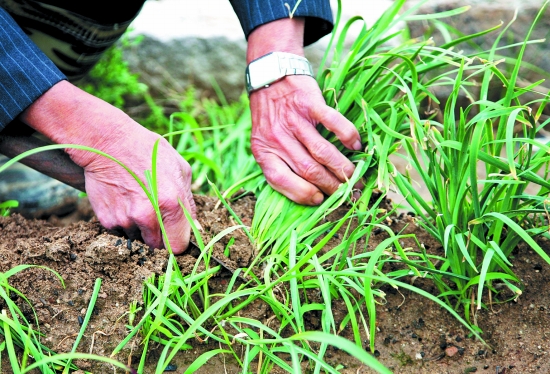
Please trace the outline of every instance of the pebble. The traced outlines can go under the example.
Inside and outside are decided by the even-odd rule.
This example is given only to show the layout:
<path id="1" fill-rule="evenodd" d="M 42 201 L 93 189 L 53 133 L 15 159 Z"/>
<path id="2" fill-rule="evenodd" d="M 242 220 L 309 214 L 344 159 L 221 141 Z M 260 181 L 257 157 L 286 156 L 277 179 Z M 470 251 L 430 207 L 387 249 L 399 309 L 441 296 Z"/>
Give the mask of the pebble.
<path id="1" fill-rule="evenodd" d="M 177 365 L 173 364 L 169 364 L 165 369 L 164 371 L 166 372 L 170 372 L 178 370 L 177 369 Z"/>
<path id="2" fill-rule="evenodd" d="M 120 239 L 118 239 L 115 244 L 115 246 L 119 246 L 122 245 L 122 240 Z"/>
<path id="3" fill-rule="evenodd" d="M 99 298 L 106 299 L 107 297 L 107 295 L 104 291 L 103 293 L 99 293 L 98 296 Z"/>
<path id="4" fill-rule="evenodd" d="M 127 239 L 127 248 L 128 250 L 132 250 L 132 241 L 129 239 Z"/>
<path id="5" fill-rule="evenodd" d="M 84 321 L 83 317 L 79 315 L 78 318 L 78 322 L 81 327 Z"/>
<path id="6" fill-rule="evenodd" d="M 422 360 L 423 357 L 421 353 L 416 353 L 415 358 L 417 360 Z"/>
<path id="7" fill-rule="evenodd" d="M 456 355 L 459 351 L 457 347 L 453 346 L 450 346 L 445 349 L 445 353 L 448 357 L 452 357 Z"/>

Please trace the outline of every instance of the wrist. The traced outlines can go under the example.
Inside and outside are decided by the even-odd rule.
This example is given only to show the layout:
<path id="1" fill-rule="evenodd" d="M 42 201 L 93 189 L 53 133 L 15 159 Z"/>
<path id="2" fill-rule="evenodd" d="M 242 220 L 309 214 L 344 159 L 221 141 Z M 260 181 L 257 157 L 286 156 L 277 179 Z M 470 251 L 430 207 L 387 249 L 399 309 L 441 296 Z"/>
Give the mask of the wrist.
<path id="1" fill-rule="evenodd" d="M 260 26 L 253 31 L 249 36 L 247 54 L 247 64 L 256 59 L 272 52 L 285 52 L 303 56 L 304 52 L 303 46 L 305 19 L 298 17 L 296 18 L 287 18 L 276 20 Z"/>
<path id="2" fill-rule="evenodd" d="M 89 94 L 66 81 L 60 81 L 46 92 L 20 115 L 20 119 L 31 127 L 57 144 L 71 144 L 87 146 L 110 154 L 109 144 L 114 144 L 113 139 L 123 139 L 136 128 L 130 124 L 134 122 L 125 113 L 100 99 Z M 96 157 L 95 153 L 70 148 L 65 150 L 79 166 L 84 167 Z M 130 127 L 134 127 L 131 131 Z"/>

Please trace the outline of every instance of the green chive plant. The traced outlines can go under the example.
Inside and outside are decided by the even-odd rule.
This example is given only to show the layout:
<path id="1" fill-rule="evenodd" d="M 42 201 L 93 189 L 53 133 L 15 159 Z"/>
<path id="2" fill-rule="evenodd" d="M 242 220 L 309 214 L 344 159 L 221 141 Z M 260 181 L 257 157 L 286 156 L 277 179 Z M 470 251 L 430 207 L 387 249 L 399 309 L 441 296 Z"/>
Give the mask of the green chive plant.
<path id="1" fill-rule="evenodd" d="M 425 266 L 441 292 L 439 297 L 457 310 L 462 309 L 469 322 L 476 323 L 475 312 L 490 303 L 517 298 L 521 293 L 522 283 L 513 271 L 512 252 L 520 242 L 524 242 L 550 264 L 550 258 L 533 238 L 540 235 L 548 236 L 549 156 L 550 148 L 535 139 L 537 132 L 549 122 L 543 120 L 542 113 L 550 97 L 546 94 L 533 101 L 523 99 L 526 93 L 531 93 L 542 81 L 520 88 L 516 84 L 527 41 L 537 21 L 543 14 L 545 3 L 530 29 L 508 76 L 498 69 L 497 43 L 509 26 L 503 30 L 491 51 L 477 57 L 481 65 L 476 66 L 474 58 L 463 58 L 447 77 L 438 76 L 425 84 L 431 84 L 442 78 L 454 80 L 453 89 L 444 109 L 441 123 L 433 119 L 421 120 L 410 111 L 412 134 L 400 140 L 409 164 L 416 170 L 431 196 L 432 202 L 424 201 L 415 188 L 415 183 L 410 176 L 396 172 L 393 180 L 419 218 L 419 224 L 441 243 L 445 254 L 430 257 Z M 479 97 L 475 99 L 475 92 L 467 92 L 473 101 L 467 108 L 457 108 L 458 96 L 470 87 L 473 76 L 480 82 Z M 496 101 L 489 100 L 489 88 L 495 79 L 504 90 L 503 96 Z M 498 290 L 498 284 L 511 291 L 507 293 Z"/>
<path id="2" fill-rule="evenodd" d="M 20 205 L 19 204 L 18 201 L 12 200 L 7 200 L 9 201 L 0 202 L 0 217 L 5 216 L 9 216 L 10 212 L 11 209 L 16 208 Z"/>
<path id="3" fill-rule="evenodd" d="M 251 232 L 256 240 L 259 252 L 264 253 L 267 248 L 281 259 L 278 265 L 286 269 L 291 265 L 286 260 L 290 243 L 290 232 L 297 231 L 299 244 L 305 243 L 303 258 L 309 260 L 313 241 L 330 238 L 334 228 L 345 223 L 326 221 L 327 215 L 349 197 L 349 187 L 361 176 L 366 183 L 361 201 L 349 206 L 348 225 L 356 218 L 358 227 L 378 225 L 374 216 L 368 218 L 358 207 L 367 204 L 374 188 L 386 192 L 394 184 L 421 218 L 422 225 L 444 246 L 445 256 L 430 255 L 419 245 L 420 252 L 404 251 L 394 243 L 387 243 L 389 251 L 394 251 L 407 270 L 391 273 L 385 276 L 430 275 L 440 289 L 439 299 L 456 310 L 460 309 L 471 324 L 470 307 L 481 308 L 484 286 L 495 295 L 495 284 L 503 284 L 513 291 L 512 299 L 520 293 L 519 280 L 511 270 L 510 253 L 522 239 L 546 260 L 550 259 L 532 238 L 548 231 L 546 197 L 549 191 L 547 146 L 534 141 L 536 132 L 547 124 L 538 122 L 547 101 L 546 97 L 523 105 L 520 100 L 524 94 L 533 90 L 541 81 L 520 89 L 516 84 L 523 53 L 528 42 L 519 45 L 521 49 L 509 77 L 497 67 L 497 42 L 491 51 L 469 56 L 454 51 L 455 46 L 495 30 L 496 27 L 473 35 L 457 37 L 441 46 L 434 46 L 431 40 L 410 40 L 393 47 L 385 47 L 386 43 L 399 34 L 386 34 L 396 22 L 419 19 L 423 16 L 411 15 L 416 6 L 396 17 L 404 1 L 397 1 L 370 30 L 365 27 L 349 51 L 345 54 L 343 44 L 347 30 L 361 18 L 352 19 L 343 27 L 334 47 L 333 63 L 317 77 L 328 104 L 332 105 L 357 126 L 366 147 L 364 152 L 351 152 L 343 147 L 334 136 L 324 129 L 319 130 L 358 166 L 354 177 L 320 207 L 302 207 L 289 201 L 266 185 L 259 196 Z M 411 165 L 419 171 L 435 201 L 431 204 L 422 200 L 411 179 L 398 173 L 388 157 L 401 146 L 405 148 Z M 425 122 L 417 109 L 424 100 L 439 102 L 430 89 L 445 85 L 453 88 L 452 94 L 443 113 L 443 124 L 438 124 L 433 118 Z M 476 77 L 482 80 L 479 101 L 464 109 L 456 107 L 459 92 L 472 97 L 471 88 Z M 374 349 L 375 299 L 368 285 L 363 293 L 370 321 L 371 349 Z M 489 84 L 495 76 L 506 89 L 501 100 L 492 103 L 489 98 Z M 352 248 L 356 250 L 359 235 L 351 239 L 346 235 L 338 249 L 347 256 Z M 467 9 L 459 9 L 423 17 L 434 20 L 454 15 Z M 374 264 L 372 254 L 366 276 L 374 276 L 373 269 L 382 270 L 384 261 Z M 525 188 L 531 183 L 540 186 L 538 193 L 529 196 Z M 486 178 L 479 180 L 475 169 L 485 163 Z M 515 137 L 513 129 L 519 122 L 524 132 Z M 497 133 L 493 134 L 494 124 L 499 124 Z M 531 105 L 539 106 L 534 114 Z M 360 261 L 348 266 L 359 266 Z M 472 297 L 475 289 L 477 300 Z"/>
<path id="4" fill-rule="evenodd" d="M 403 32 L 392 32 L 395 26 L 410 19 L 435 19 L 447 17 L 466 11 L 467 7 L 425 16 L 413 15 L 423 2 L 398 15 L 406 0 L 396 1 L 370 29 L 359 16 L 352 18 L 342 27 L 339 34 L 333 34 L 325 59 L 329 59 L 329 51 L 335 50 L 330 67 L 319 73 L 318 80 L 327 102 L 355 124 L 361 135 L 365 149 L 361 152 L 352 152 L 344 148 L 334 136 L 321 127 L 321 133 L 357 164 L 354 176 L 319 207 L 304 207 L 290 201 L 265 184 L 258 197 L 251 233 L 255 240 L 260 256 L 266 256 L 263 264 L 274 272 L 267 277 L 278 277 L 278 272 L 291 268 L 296 269 L 304 266 L 311 270 L 313 257 L 319 255 L 320 266 L 343 272 L 363 270 L 354 283 L 336 281 L 331 287 L 338 290 L 340 285 L 353 288 L 363 296 L 351 302 L 350 315 L 354 315 L 366 305 L 368 322 L 363 330 L 370 338 L 370 349 L 374 350 L 376 312 L 376 300 L 381 294 L 375 287 L 406 275 L 420 275 L 420 271 L 429 265 L 424 254 L 415 253 L 399 244 L 397 236 L 391 234 L 391 240 L 384 242 L 385 247 L 366 254 L 369 237 L 374 228 L 384 228 L 383 221 L 385 212 L 379 209 L 380 199 L 371 200 L 376 189 L 385 194 L 391 188 L 396 171 L 388 156 L 396 152 L 402 140 L 408 138 L 415 119 L 421 118 L 417 109 L 424 100 L 438 101 L 430 90 L 429 75 L 447 76 L 447 71 L 465 57 L 452 49 L 458 44 L 493 31 L 493 29 L 462 37 L 438 47 L 434 46 L 432 40 L 398 40 Z M 349 29 L 358 22 L 363 29 L 349 51 L 344 50 L 344 42 Z M 387 274 L 383 273 L 383 264 L 393 259 L 387 253 L 397 256 L 407 269 Z M 345 228 L 340 245 L 323 256 L 319 251 L 341 228 Z M 351 188 L 361 177 L 365 185 L 361 198 L 355 203 L 351 202 Z M 335 209 L 345 203 L 349 206 L 348 212 L 341 220 L 331 221 L 326 218 Z M 292 232 L 297 232 L 297 264 L 288 262 Z M 361 340 L 358 328 L 355 332 L 355 341 Z M 443 301 L 436 299 L 439 305 L 449 308 Z M 433 83 L 440 84 L 442 79 L 434 79 Z M 346 320 L 354 327 L 356 322 Z M 347 296 L 338 295 L 345 300 Z"/>
<path id="5" fill-rule="evenodd" d="M 234 184 L 249 191 L 254 188 L 255 176 L 259 174 L 259 167 L 255 161 L 250 149 L 251 117 L 247 95 L 242 95 L 240 100 L 234 103 L 228 103 L 221 92 L 219 93 L 221 104 L 211 99 L 202 100 L 200 104 L 194 99 L 194 107 L 200 106 L 201 110 L 176 112 L 170 116 L 168 132 L 165 136 L 174 147 L 192 166 L 193 180 L 192 190 L 196 193 L 214 194 L 210 186 L 214 185 L 224 191 L 231 191 Z"/>
<path id="6" fill-rule="evenodd" d="M 245 372 L 251 367 L 256 367 L 260 373 L 269 373 L 275 366 L 290 372 L 300 373 L 303 363 L 315 373 L 321 372 L 338 373 L 338 367 L 331 367 L 324 358 L 327 348 L 333 346 L 347 352 L 361 362 L 381 373 L 390 373 L 358 344 L 362 341 L 357 338 L 355 344 L 335 335 L 349 324 L 353 325 L 357 337 L 364 333 L 364 318 L 356 319 L 353 313 L 353 318 L 337 324 L 332 314 L 332 294 L 337 284 L 324 277 L 326 273 L 316 255 L 325 243 L 317 243 L 308 258 L 298 258 L 297 254 L 304 252 L 303 248 L 297 248 L 296 234 L 289 249 L 289 270 L 276 265 L 277 273 L 273 272 L 274 266 L 267 268 L 262 277 L 253 273 L 251 268 L 236 270 L 224 293 L 211 293 L 208 285 L 212 276 L 221 268 L 210 259 L 214 244 L 234 230 L 247 229 L 242 225 L 228 228 L 214 237 L 211 242 L 205 244 L 187 211 L 201 255 L 191 274 L 182 275 L 173 254 L 169 256 L 166 273 L 156 279 L 151 279 L 145 282 L 143 316 L 134 326 L 128 325 L 129 334 L 115 349 L 109 358 L 79 353 L 60 354 L 44 358 L 29 366 L 28 370 L 60 360 L 66 365 L 68 360 L 80 358 L 104 361 L 118 367 L 126 367 L 114 359 L 135 334 L 141 333 L 143 337 L 143 353 L 137 368 L 138 372 L 144 372 L 146 360 L 151 342 L 163 344 L 164 348 L 154 368 L 154 373 L 162 373 L 178 353 L 190 348 L 193 341 L 216 340 L 222 348 L 205 353 L 195 360 L 186 372 L 191 373 L 215 355 L 230 356 Z M 158 201 L 156 169 L 157 161 L 157 145 L 153 151 L 151 170 L 145 172 L 146 186 L 137 175 L 113 157 L 89 147 L 63 144 L 47 146 L 23 153 L 0 167 L 0 172 L 22 158 L 41 151 L 71 147 L 98 153 L 124 167 L 140 185 L 150 200 L 157 214 L 163 235 L 166 235 L 162 222 Z M 259 321 L 238 317 L 239 313 L 256 301 L 266 303 L 280 325 L 275 329 Z M 305 331 L 305 313 L 318 310 L 323 316 L 323 332 Z M 357 287 L 368 287 L 372 281 L 380 281 L 380 277 L 366 275 L 361 271 L 356 274 L 338 274 L 339 281 L 344 285 L 348 281 L 346 277 L 356 278 Z M 318 283 L 322 289 L 323 301 L 304 301 L 302 297 L 305 290 L 317 287 Z M 342 289 L 350 312 L 357 312 L 359 308 L 354 302 L 356 297 L 351 290 Z M 316 266 L 303 271 L 303 267 L 310 258 Z M 276 264 L 280 262 L 280 257 L 275 253 L 269 263 Z M 312 342 L 320 344 L 321 350 L 312 348 Z M 291 364 L 282 358 L 285 354 L 291 357 Z M 394 281 L 394 285 L 407 288 L 398 281 Z M 243 347 L 246 354 L 242 356 L 238 347 Z M 374 294 L 382 296 L 377 290 L 373 290 Z M 11 343 L 5 346 L 13 347 Z"/>
<path id="7" fill-rule="evenodd" d="M 0 313 L 0 334 L 4 338 L 0 344 L 0 361 L 3 354 L 7 354 L 9 364 L 9 368 L 0 368 L 0 372 L 9 372 L 20 374 L 38 371 L 47 374 L 53 374 L 61 372 L 67 373 L 78 369 L 71 361 L 81 359 L 91 359 L 105 362 L 121 369 L 125 370 L 126 366 L 112 359 L 89 354 L 76 353 L 76 348 L 85 330 L 99 290 L 100 279 L 96 284 L 87 315 L 82 326 L 80 333 L 76 340 L 71 353 L 57 354 L 41 342 L 43 335 L 39 329 L 37 316 L 29 300 L 18 290 L 9 284 L 9 278 L 14 275 L 29 268 L 42 268 L 53 273 L 64 286 L 63 280 L 58 273 L 50 269 L 32 265 L 20 265 L 0 274 L 0 297 L 3 307 Z M 19 297 L 22 301 L 30 306 L 34 316 L 34 320 L 29 320 L 13 300 L 15 297 Z"/>

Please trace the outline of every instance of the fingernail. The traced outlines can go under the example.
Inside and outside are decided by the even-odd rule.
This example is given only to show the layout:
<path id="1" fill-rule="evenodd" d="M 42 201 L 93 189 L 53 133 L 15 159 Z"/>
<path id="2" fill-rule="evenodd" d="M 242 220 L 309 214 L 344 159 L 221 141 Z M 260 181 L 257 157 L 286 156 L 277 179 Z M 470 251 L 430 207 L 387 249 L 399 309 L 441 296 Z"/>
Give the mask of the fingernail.
<path id="1" fill-rule="evenodd" d="M 362 149 L 362 145 L 360 141 L 358 140 L 354 143 L 353 148 L 354 150 L 358 151 Z"/>
<path id="2" fill-rule="evenodd" d="M 315 194 L 312 199 L 313 204 L 318 205 L 322 203 L 324 199 L 323 193 L 319 192 Z"/>

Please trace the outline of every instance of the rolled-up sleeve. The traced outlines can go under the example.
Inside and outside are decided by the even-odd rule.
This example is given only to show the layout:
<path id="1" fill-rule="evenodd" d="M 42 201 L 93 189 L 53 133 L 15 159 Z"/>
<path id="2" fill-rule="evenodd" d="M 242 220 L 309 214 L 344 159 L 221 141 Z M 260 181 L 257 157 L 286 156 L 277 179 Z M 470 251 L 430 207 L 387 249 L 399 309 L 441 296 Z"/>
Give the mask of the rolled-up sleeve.
<path id="1" fill-rule="evenodd" d="M 333 20 L 331 8 L 328 0 L 230 0 L 231 3 L 238 17 L 246 37 L 248 39 L 249 34 L 257 27 L 263 24 L 280 19 L 289 17 L 291 12 L 295 9 L 292 17 L 305 17 L 306 21 L 305 26 L 304 45 L 309 45 L 332 31 L 333 27 Z M 297 2 L 299 2 L 298 6 L 296 7 Z"/>
<path id="2" fill-rule="evenodd" d="M 0 131 L 51 87 L 66 78 L 51 61 L 28 37 L 5 10 L 0 7 Z"/>

